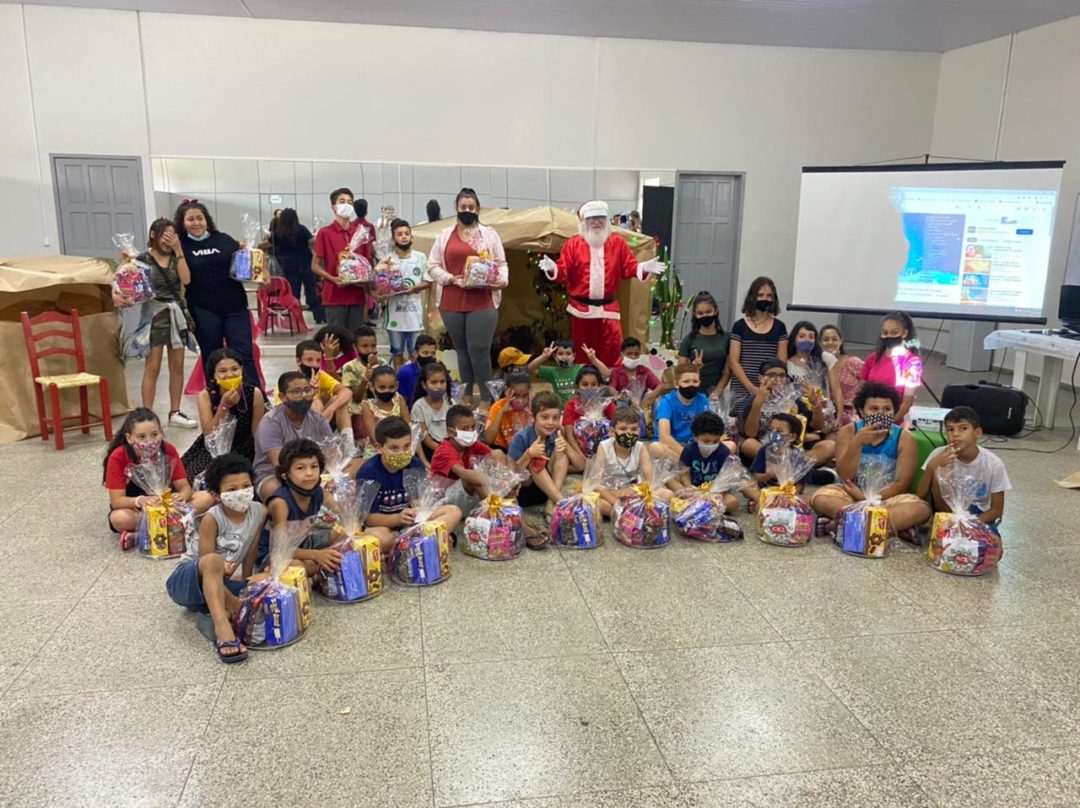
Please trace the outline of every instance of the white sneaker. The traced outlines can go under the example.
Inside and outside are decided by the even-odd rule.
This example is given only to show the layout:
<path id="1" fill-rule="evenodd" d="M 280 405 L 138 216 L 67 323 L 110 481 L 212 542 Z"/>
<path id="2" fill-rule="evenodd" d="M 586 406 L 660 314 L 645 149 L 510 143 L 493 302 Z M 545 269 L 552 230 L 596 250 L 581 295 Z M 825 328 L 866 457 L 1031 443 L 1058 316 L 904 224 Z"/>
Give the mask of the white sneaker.
<path id="1" fill-rule="evenodd" d="M 168 421 L 169 425 L 183 428 L 192 429 L 197 427 L 198 423 L 181 411 L 176 411 L 169 414 Z"/>

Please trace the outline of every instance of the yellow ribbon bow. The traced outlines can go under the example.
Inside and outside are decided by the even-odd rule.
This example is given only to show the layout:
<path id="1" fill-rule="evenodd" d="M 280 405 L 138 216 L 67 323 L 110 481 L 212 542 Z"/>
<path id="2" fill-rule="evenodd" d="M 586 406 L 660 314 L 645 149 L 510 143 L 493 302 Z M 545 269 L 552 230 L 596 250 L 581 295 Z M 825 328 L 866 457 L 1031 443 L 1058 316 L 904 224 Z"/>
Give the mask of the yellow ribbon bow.
<path id="1" fill-rule="evenodd" d="M 487 509 L 490 517 L 493 518 L 497 516 L 499 512 L 505 505 L 510 504 L 510 500 L 493 493 L 484 499 L 484 505 Z"/>
<path id="2" fill-rule="evenodd" d="M 773 488 L 778 491 L 778 493 L 786 496 L 790 498 L 795 498 L 797 495 L 797 491 L 794 480 L 786 480 L 785 482 L 779 483 Z"/>
<path id="3" fill-rule="evenodd" d="M 634 486 L 635 490 L 646 505 L 650 509 L 654 507 L 654 495 L 653 490 L 649 483 L 644 482 Z"/>

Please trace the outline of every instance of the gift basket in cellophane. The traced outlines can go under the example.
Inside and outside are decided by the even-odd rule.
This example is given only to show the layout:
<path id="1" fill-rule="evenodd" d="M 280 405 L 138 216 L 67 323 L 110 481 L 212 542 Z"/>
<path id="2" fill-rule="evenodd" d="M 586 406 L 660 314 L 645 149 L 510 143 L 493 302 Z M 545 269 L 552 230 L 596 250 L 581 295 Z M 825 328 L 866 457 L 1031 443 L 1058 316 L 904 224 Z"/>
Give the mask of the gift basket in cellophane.
<path id="1" fill-rule="evenodd" d="M 134 246 L 135 238 L 132 233 L 121 233 L 113 236 L 113 243 L 117 247 L 119 260 L 113 279 L 112 285 L 115 290 L 134 304 L 144 303 L 154 298 L 155 290 L 149 265 L 137 259 L 138 252 Z"/>
<path id="2" fill-rule="evenodd" d="M 315 590 L 329 600 L 345 603 L 357 602 L 375 597 L 383 591 L 382 555 L 378 538 L 364 533 L 364 522 L 379 491 L 379 482 L 365 479 L 350 486 L 339 486 L 334 495 L 327 500 L 338 519 L 330 531 L 330 548 L 337 551 L 342 558 L 335 572 L 322 571 L 315 579 Z"/>
<path id="3" fill-rule="evenodd" d="M 211 428 L 204 436 L 204 445 L 212 461 L 230 452 L 233 444 L 238 421 L 236 417 L 229 412 L 217 426 Z M 192 482 L 193 490 L 198 491 L 206 490 L 206 476 L 207 470 L 203 469 Z"/>
<path id="4" fill-rule="evenodd" d="M 510 495 L 528 476 L 527 472 L 520 472 L 504 465 L 494 457 L 486 457 L 475 464 L 474 470 L 483 477 L 486 495 L 465 520 L 463 528 L 464 539 L 462 550 L 467 555 L 491 561 L 510 560 L 516 558 L 525 547 L 525 541 L 522 509 Z"/>
<path id="5" fill-rule="evenodd" d="M 444 501 L 447 491 L 453 483 L 447 478 L 431 475 L 421 469 L 410 469 L 403 471 L 403 480 L 414 515 L 412 525 L 399 533 L 391 550 L 388 565 L 394 581 L 410 586 L 430 586 L 446 580 L 451 575 L 450 560 L 451 542 L 445 521 L 431 519 L 434 513 Z"/>
<path id="6" fill-rule="evenodd" d="M 809 503 L 797 491 L 797 483 L 813 469 L 815 461 L 788 443 L 768 445 L 766 456 L 766 467 L 776 478 L 777 484 L 760 490 L 758 510 L 758 537 L 766 543 L 787 547 L 797 547 L 807 545 L 814 535 L 815 518 Z"/>
<path id="7" fill-rule="evenodd" d="M 488 250 L 483 247 L 477 255 L 467 256 L 463 274 L 464 288 L 486 288 L 498 286 L 499 282 L 499 270 L 496 262 Z"/>
<path id="8" fill-rule="evenodd" d="M 312 527 L 309 519 L 272 527 L 270 533 L 269 571 L 266 576 L 248 584 L 239 595 L 240 605 L 234 617 L 233 626 L 237 638 L 251 650 L 270 650 L 285 647 L 301 639 L 306 633 L 312 621 L 313 611 L 310 581 L 303 566 L 290 566 L 296 551 Z"/>
<path id="9" fill-rule="evenodd" d="M 627 546 L 642 549 L 650 549 L 665 546 L 671 541 L 670 521 L 671 511 L 665 482 L 674 474 L 674 464 L 665 459 L 653 463 L 651 471 L 640 483 L 632 486 L 633 493 L 620 499 L 614 506 L 612 515 L 613 533 L 617 541 Z"/>
<path id="10" fill-rule="evenodd" d="M 270 275 L 268 270 L 265 252 L 257 246 L 261 240 L 263 232 L 263 226 L 250 215 L 245 213 L 242 217 L 242 241 L 240 247 L 233 255 L 230 270 L 230 277 L 241 282 L 249 282 L 263 284 L 269 282 Z"/>
<path id="11" fill-rule="evenodd" d="M 599 489 L 604 488 L 604 458 L 594 456 L 587 461 L 579 490 L 561 500 L 554 508 L 551 519 L 551 539 L 554 544 L 570 549 L 593 549 L 602 543 L 602 520 Z"/>
<path id="12" fill-rule="evenodd" d="M 339 253 L 338 276 L 342 283 L 346 285 L 366 284 L 374 282 L 375 278 L 374 268 L 368 258 L 357 252 L 362 245 L 369 243 L 372 239 L 370 229 L 362 225 L 357 227 L 346 249 Z"/>
<path id="13" fill-rule="evenodd" d="M 725 496 L 742 489 L 753 483 L 753 478 L 736 455 L 730 455 L 714 479 L 699 486 L 678 493 L 672 500 L 673 519 L 678 533 L 688 538 L 709 542 L 729 542 L 743 539 L 743 532 L 737 520 L 726 511 Z"/>
<path id="14" fill-rule="evenodd" d="M 884 557 L 892 548 L 896 536 L 881 498 L 881 491 L 892 482 L 893 474 L 891 463 L 875 462 L 872 457 L 863 459 L 856 482 L 866 498 L 843 507 L 836 516 L 835 543 L 843 552 L 857 556 L 875 558 Z"/>
<path id="15" fill-rule="evenodd" d="M 944 470 L 938 469 L 937 480 L 941 494 L 951 512 L 934 514 L 928 549 L 928 556 L 934 568 L 949 574 L 978 577 L 995 569 L 1003 553 L 1002 538 L 993 527 L 980 521 L 972 511 L 973 504 L 977 501 L 981 482 L 959 470 Z"/>
<path id="16" fill-rule="evenodd" d="M 574 424 L 574 434 L 583 453 L 589 459 L 596 454 L 598 445 L 611 435 L 611 423 L 606 413 L 612 401 L 611 397 L 603 395 L 598 390 L 579 393 L 582 415 Z"/>
<path id="17" fill-rule="evenodd" d="M 144 504 L 140 521 L 137 542 L 139 553 L 146 557 L 160 560 L 180 557 L 186 551 L 189 538 L 195 529 L 195 511 L 189 503 L 181 501 L 172 489 L 173 463 L 163 450 L 154 458 L 146 458 L 128 468 L 128 478 L 154 500 L 152 504 Z"/>

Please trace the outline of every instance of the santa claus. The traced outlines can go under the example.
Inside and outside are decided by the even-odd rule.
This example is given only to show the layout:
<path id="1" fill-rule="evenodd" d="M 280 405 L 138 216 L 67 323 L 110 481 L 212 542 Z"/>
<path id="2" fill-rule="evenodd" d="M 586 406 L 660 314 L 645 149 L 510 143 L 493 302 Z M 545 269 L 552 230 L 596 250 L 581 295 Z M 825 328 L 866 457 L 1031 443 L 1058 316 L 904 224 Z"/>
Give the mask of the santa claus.
<path id="1" fill-rule="evenodd" d="M 540 267 L 549 279 L 566 286 L 569 302 L 567 309 L 570 316 L 570 337 L 575 344 L 576 361 L 584 364 L 589 362 L 584 352 L 585 346 L 590 346 L 602 362 L 610 367 L 619 363 L 622 338 L 620 309 L 616 297 L 619 285 L 626 279 L 644 280 L 648 274 L 660 274 L 665 267 L 656 259 L 639 264 L 623 238 L 612 235 L 608 205 L 602 201 L 588 201 L 579 208 L 580 234 L 569 239 L 563 247 L 557 262 L 546 257 L 541 260 Z"/>

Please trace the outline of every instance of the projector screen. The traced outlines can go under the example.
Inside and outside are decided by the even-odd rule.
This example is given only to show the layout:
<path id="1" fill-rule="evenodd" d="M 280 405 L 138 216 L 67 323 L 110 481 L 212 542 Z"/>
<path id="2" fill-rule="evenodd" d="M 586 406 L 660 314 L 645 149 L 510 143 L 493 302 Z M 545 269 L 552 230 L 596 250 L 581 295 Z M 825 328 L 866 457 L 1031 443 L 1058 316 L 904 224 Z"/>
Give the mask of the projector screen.
<path id="1" fill-rule="evenodd" d="M 1045 323 L 1043 307 L 1055 213 L 1064 161 L 1029 163 L 981 163 L 804 168 L 802 176 L 792 309 L 878 313 L 899 309 L 916 316 Z"/>

